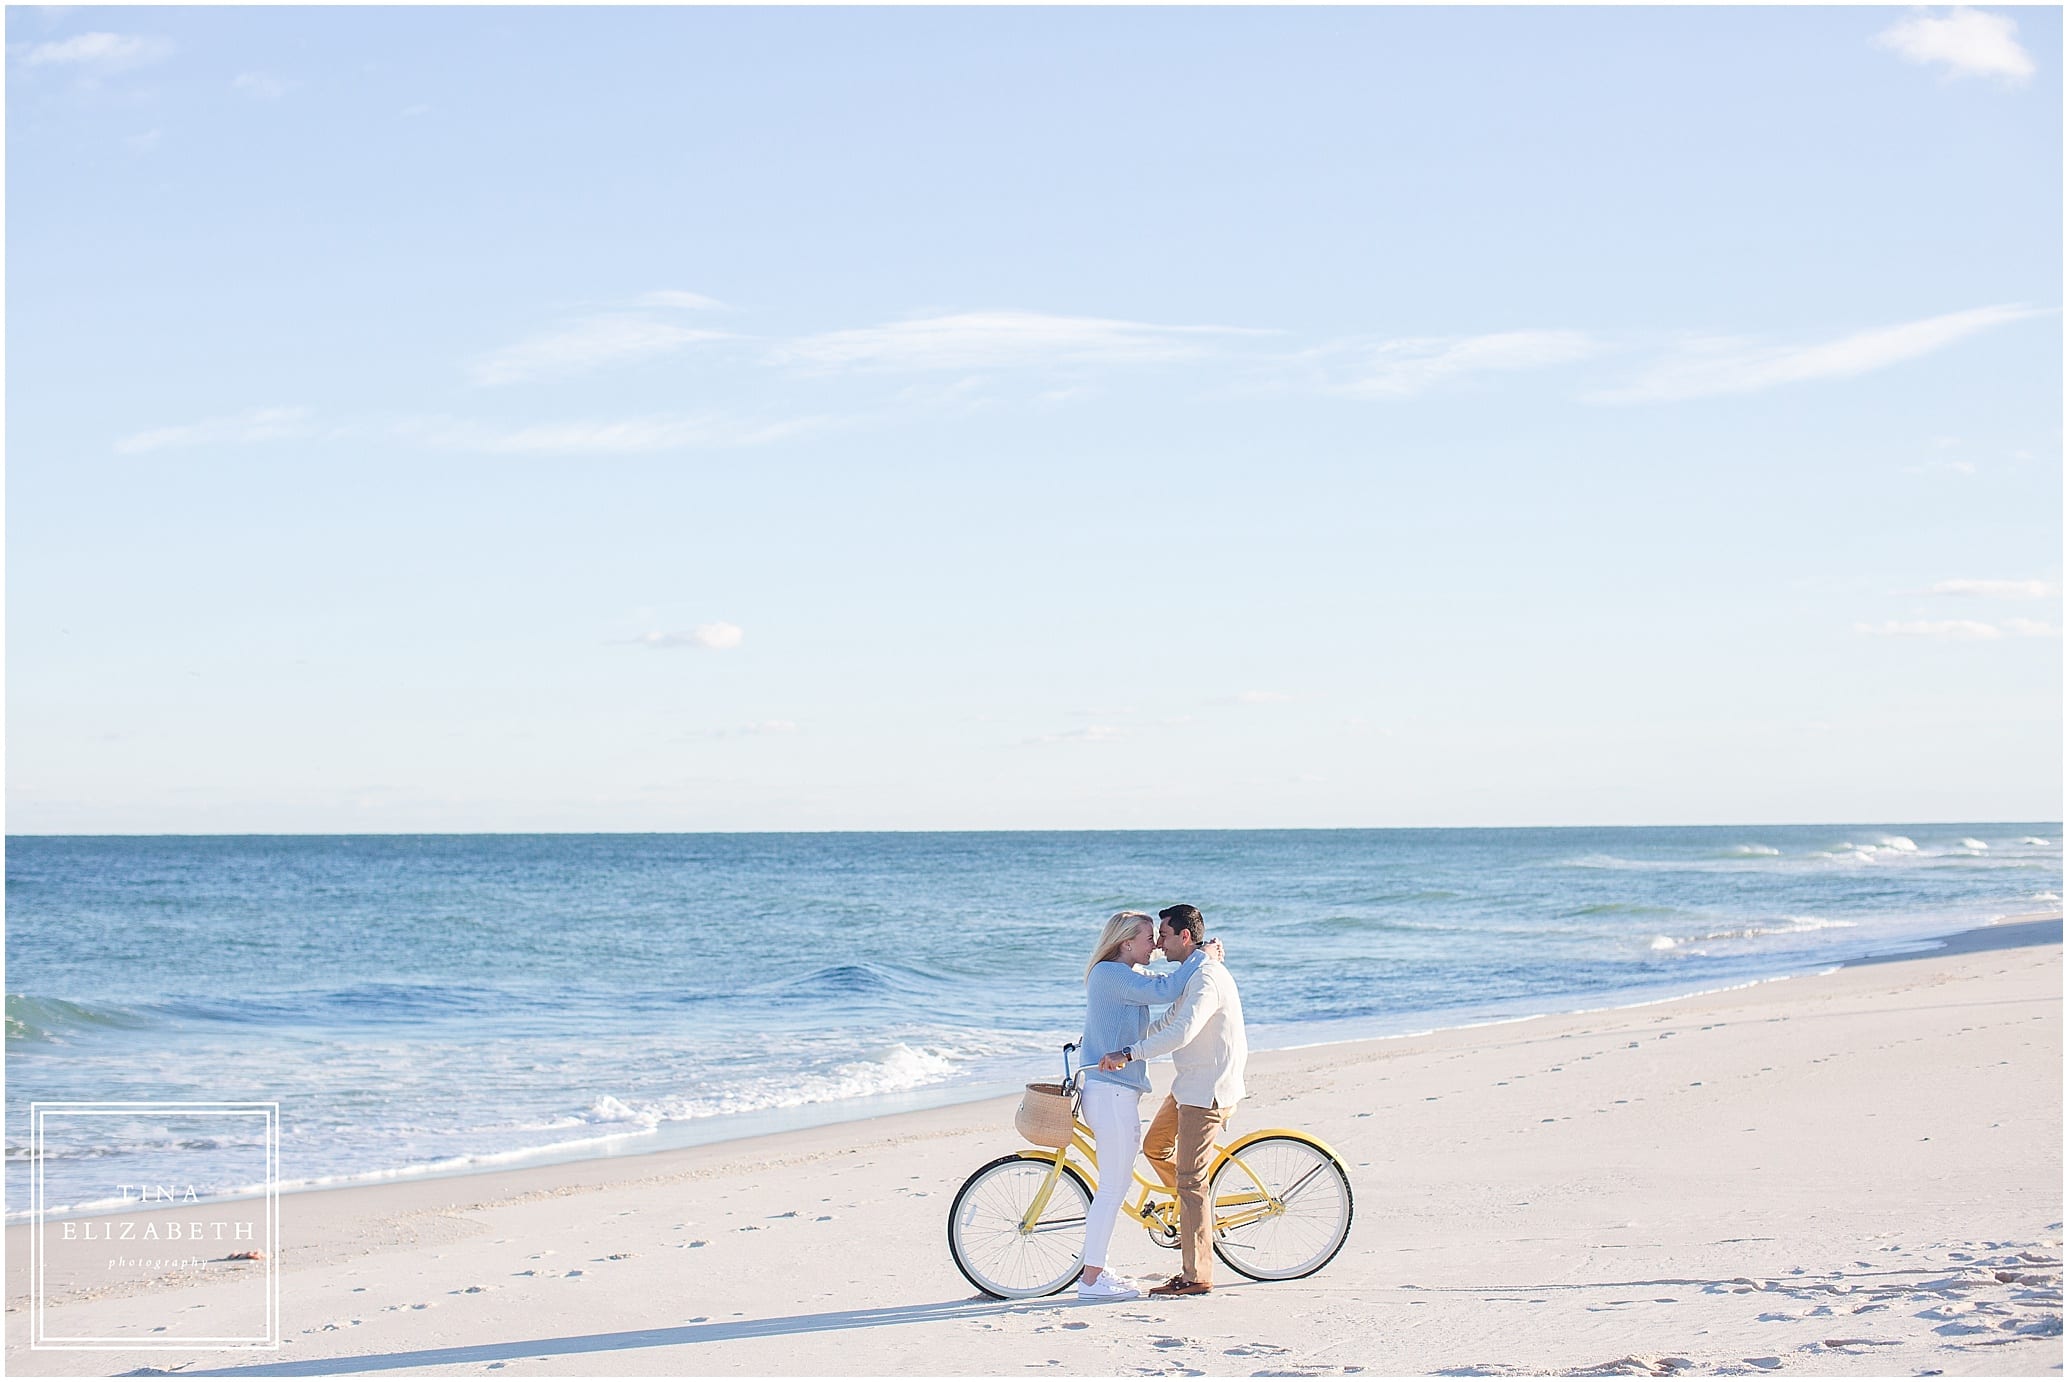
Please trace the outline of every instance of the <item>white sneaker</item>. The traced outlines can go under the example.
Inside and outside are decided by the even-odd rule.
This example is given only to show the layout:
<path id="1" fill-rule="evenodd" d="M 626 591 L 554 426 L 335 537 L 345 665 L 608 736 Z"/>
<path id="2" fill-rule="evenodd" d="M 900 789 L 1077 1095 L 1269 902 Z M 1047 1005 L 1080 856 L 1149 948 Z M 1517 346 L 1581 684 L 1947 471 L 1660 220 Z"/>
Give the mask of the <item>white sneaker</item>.
<path id="1" fill-rule="evenodd" d="M 1080 1281 L 1076 1293 L 1079 1300 L 1098 1301 L 1119 1301 L 1139 1298 L 1140 1292 L 1135 1287 L 1125 1284 L 1108 1273 L 1103 1273 L 1095 1281 L 1087 1283 Z"/>

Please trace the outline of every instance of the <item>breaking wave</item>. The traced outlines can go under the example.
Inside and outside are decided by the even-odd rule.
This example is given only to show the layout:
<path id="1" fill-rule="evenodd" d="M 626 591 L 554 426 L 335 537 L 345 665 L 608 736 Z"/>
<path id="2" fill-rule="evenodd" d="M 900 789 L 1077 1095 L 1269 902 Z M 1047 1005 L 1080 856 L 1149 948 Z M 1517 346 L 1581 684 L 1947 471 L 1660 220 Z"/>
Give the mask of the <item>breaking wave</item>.
<path id="1" fill-rule="evenodd" d="M 1654 936 L 1648 948 L 1656 952 L 1667 952 L 1717 942 L 1756 940 L 1765 937 L 1798 935 L 1831 929 L 1852 928 L 1858 925 L 1856 921 L 1808 916 L 1784 916 L 1780 925 L 1761 925 L 1715 930 L 1696 936 L 1684 937 Z"/>
<path id="2" fill-rule="evenodd" d="M 958 1072 L 957 1063 L 942 1049 L 899 1042 L 867 1059 L 850 1062 L 818 1074 L 773 1076 L 720 1082 L 698 1095 L 625 1100 L 609 1094 L 595 1096 L 580 1119 L 591 1126 L 628 1125 L 649 1130 L 668 1123 L 897 1093 L 946 1082 Z"/>
<path id="3" fill-rule="evenodd" d="M 147 1010 L 106 1004 L 95 1005 L 23 994 L 7 994 L 5 1002 L 5 1029 L 7 1042 L 61 1045 L 96 1031 L 140 1029 L 152 1026 L 155 1020 Z"/>

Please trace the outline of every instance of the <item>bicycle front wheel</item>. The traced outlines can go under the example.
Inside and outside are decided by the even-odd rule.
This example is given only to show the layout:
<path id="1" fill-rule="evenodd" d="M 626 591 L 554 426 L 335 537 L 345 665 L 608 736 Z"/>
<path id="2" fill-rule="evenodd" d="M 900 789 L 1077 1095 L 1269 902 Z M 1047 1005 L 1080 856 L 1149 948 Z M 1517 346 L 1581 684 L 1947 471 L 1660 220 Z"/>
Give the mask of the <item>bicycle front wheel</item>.
<path id="1" fill-rule="evenodd" d="M 1216 1233 L 1213 1247 L 1217 1256 L 1240 1274 L 1259 1280 L 1291 1280 L 1316 1273 L 1340 1251 L 1352 1222 L 1353 1200 L 1347 1175 L 1341 1164 L 1323 1148 L 1300 1136 L 1269 1136 L 1239 1147 L 1222 1162 L 1212 1181 Z"/>
<path id="2" fill-rule="evenodd" d="M 1034 1298 L 1054 1294 L 1072 1283 L 1082 1272 L 1085 1225 L 1092 1195 L 1080 1173 L 1065 1163 L 1037 1220 L 1026 1223 L 1028 1212 L 1055 1167 L 1054 1159 L 1007 1156 L 978 1169 L 963 1185 L 951 1206 L 948 1228 L 950 1251 L 960 1272 L 982 1292 L 997 1298 Z"/>

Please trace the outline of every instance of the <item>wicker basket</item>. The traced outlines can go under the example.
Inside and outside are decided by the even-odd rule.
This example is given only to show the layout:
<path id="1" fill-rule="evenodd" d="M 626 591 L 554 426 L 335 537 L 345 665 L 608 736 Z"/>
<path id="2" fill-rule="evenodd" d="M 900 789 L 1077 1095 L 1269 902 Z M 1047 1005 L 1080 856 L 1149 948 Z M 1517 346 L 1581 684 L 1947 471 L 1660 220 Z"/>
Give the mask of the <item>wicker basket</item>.
<path id="1" fill-rule="evenodd" d="M 1022 1137 L 1035 1144 L 1059 1148 L 1068 1145 L 1072 1140 L 1075 1122 L 1072 1096 L 1063 1086 L 1052 1083 L 1028 1083 L 1015 1116 L 1015 1126 Z"/>

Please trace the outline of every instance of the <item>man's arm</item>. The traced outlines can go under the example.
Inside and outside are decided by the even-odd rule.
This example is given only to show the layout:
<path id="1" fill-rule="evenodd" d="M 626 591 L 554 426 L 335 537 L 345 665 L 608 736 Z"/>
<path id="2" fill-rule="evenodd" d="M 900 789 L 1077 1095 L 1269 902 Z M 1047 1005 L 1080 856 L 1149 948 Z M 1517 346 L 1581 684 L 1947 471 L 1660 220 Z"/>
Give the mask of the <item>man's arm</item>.
<path id="1" fill-rule="evenodd" d="M 1147 1060 L 1177 1050 L 1195 1038 L 1220 1006 L 1218 987 L 1204 966 L 1194 974 L 1181 1001 L 1151 1026 L 1143 1039 L 1131 1048 L 1135 1059 Z"/>
<path id="2" fill-rule="evenodd" d="M 1102 995 L 1122 1003 L 1144 1007 L 1171 1002 L 1181 996 L 1185 983 L 1196 969 L 1196 965 L 1180 966 L 1160 974 L 1144 974 L 1122 965 L 1109 969 L 1104 966 L 1095 969 L 1093 982 L 1100 987 Z"/>

